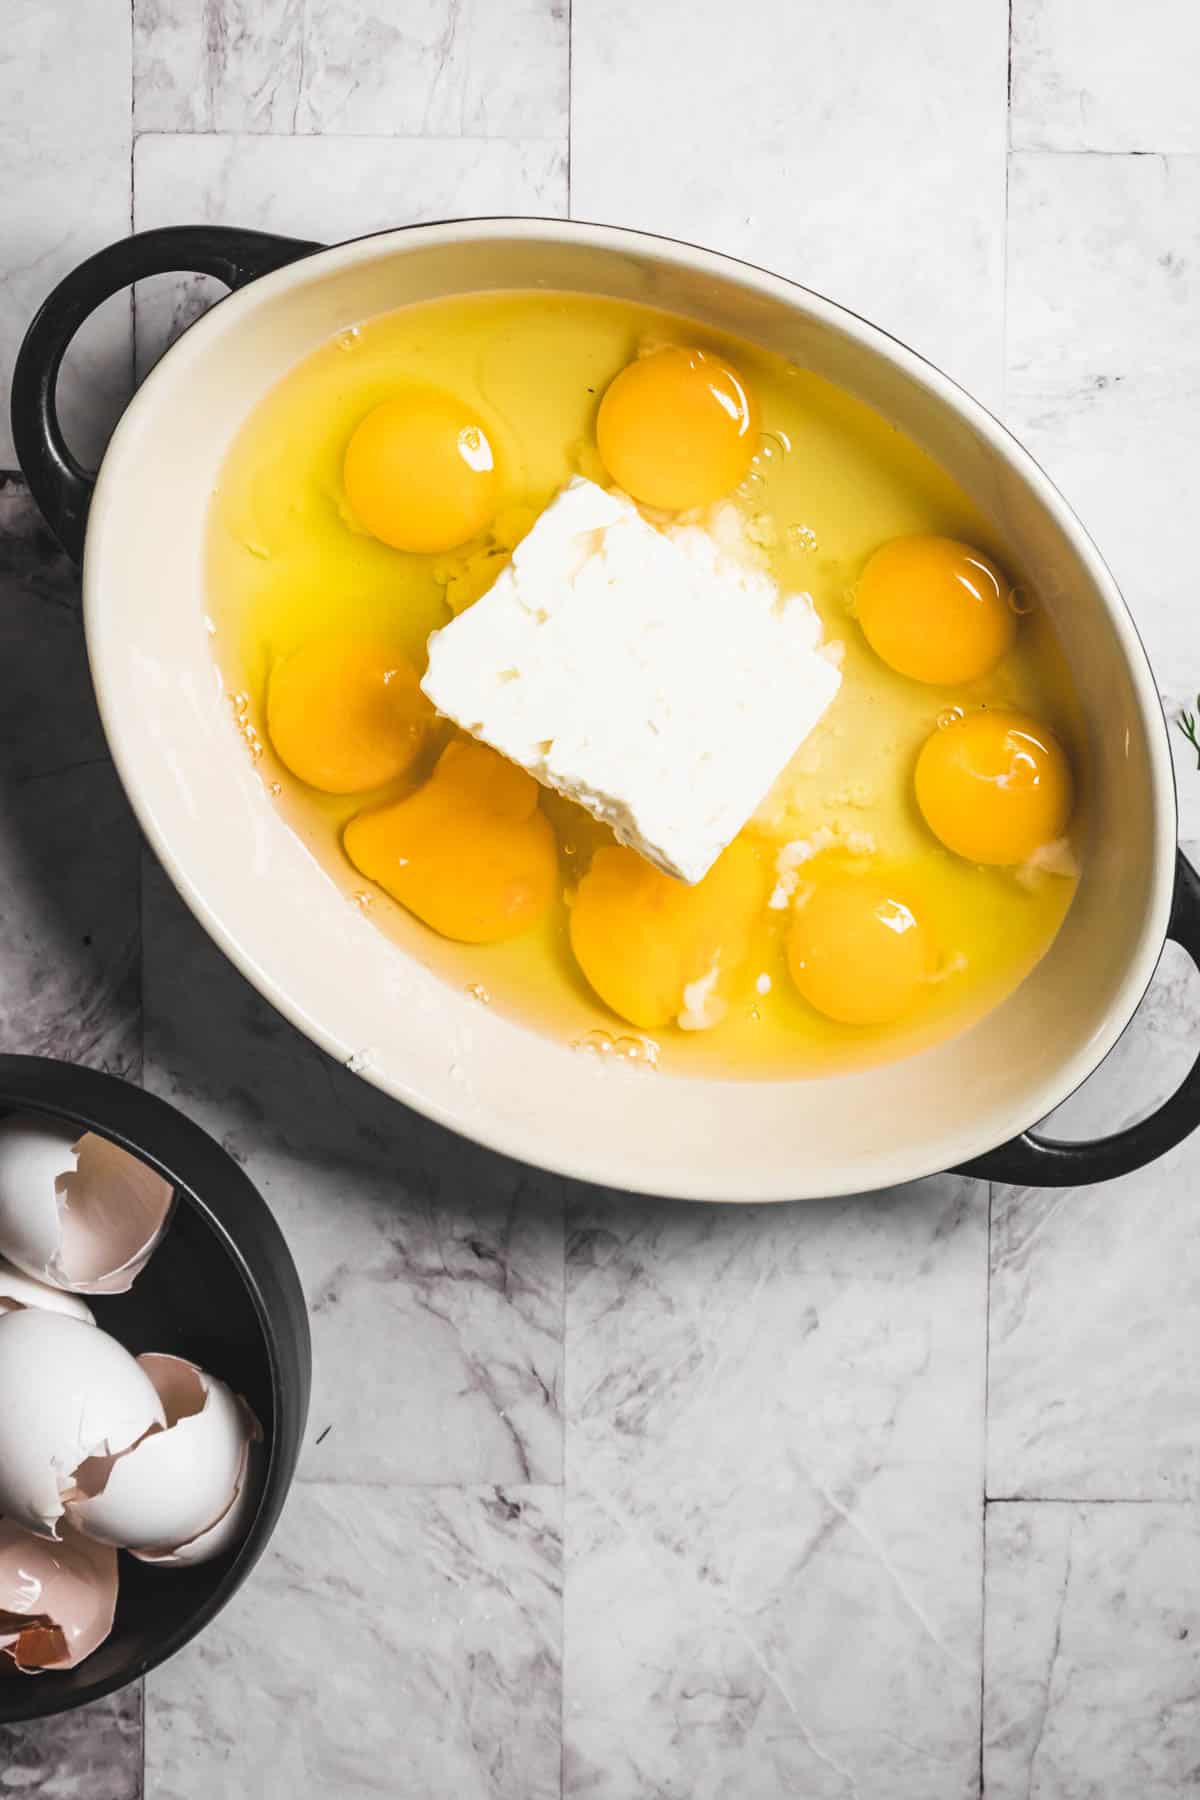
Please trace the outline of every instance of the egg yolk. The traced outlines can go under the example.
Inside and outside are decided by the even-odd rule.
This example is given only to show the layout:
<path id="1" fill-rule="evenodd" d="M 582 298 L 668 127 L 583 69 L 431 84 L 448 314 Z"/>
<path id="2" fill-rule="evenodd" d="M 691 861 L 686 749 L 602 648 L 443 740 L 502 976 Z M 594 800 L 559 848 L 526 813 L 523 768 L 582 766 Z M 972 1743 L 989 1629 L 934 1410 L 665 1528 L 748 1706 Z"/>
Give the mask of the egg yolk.
<path id="1" fill-rule="evenodd" d="M 376 406 L 359 424 L 348 443 L 343 466 L 344 491 L 355 518 L 366 531 L 396 549 L 420 553 L 441 552 L 457 547 L 485 529 L 494 515 L 498 500 L 498 476 L 494 454 L 483 424 L 469 407 L 449 393 L 424 387 L 406 390 Z"/>
<path id="2" fill-rule="evenodd" d="M 604 394 L 597 418 L 597 441 L 601 459 L 616 485 L 645 505 L 673 511 L 704 505 L 731 491 L 745 475 L 753 455 L 756 431 L 756 407 L 736 371 L 720 357 L 695 349 L 664 347 L 631 363 L 618 374 Z"/>
<path id="3" fill-rule="evenodd" d="M 926 930 L 908 905 L 891 893 L 888 886 L 874 877 L 847 875 L 822 879 L 798 902 L 786 946 L 788 969 L 801 996 L 825 1017 L 853 1026 L 880 1025 L 894 1022 L 910 1010 L 933 967 L 932 949 Z"/>
<path id="4" fill-rule="evenodd" d="M 982 710 L 939 729 L 927 740 L 918 757 L 915 775 L 916 798 L 928 826 L 947 848 L 975 864 L 1018 865 L 1063 834 L 1074 802 L 1072 776 L 1066 753 L 1051 731 L 1032 718 L 1019 712 Z"/>
<path id="5" fill-rule="evenodd" d="M 1007 580 L 989 556 L 944 536 L 919 535 L 893 539 L 872 554 L 860 579 L 856 595 L 858 618 L 868 642 L 882 661 L 901 674 L 921 682 L 943 685 L 973 680 L 987 673 L 1010 648 L 1017 628 Z"/>
<path id="6" fill-rule="evenodd" d="M 452 742 L 441 755 L 427 784 L 403 800 L 358 814 L 344 829 L 344 847 L 354 866 L 442 936 L 466 943 L 490 943 L 516 937 L 534 925 L 551 904 L 558 886 L 558 854 L 553 830 L 538 804 L 538 785 L 527 773 L 482 744 L 463 740 Z"/>
<path id="7" fill-rule="evenodd" d="M 358 637 L 311 640 L 280 660 L 271 671 L 267 699 L 267 728 L 274 749 L 287 768 L 309 786 L 334 794 L 363 792 L 397 778 L 410 766 L 421 747 L 435 712 L 420 690 L 416 673 L 402 652 L 384 639 Z"/>
<path id="8" fill-rule="evenodd" d="M 724 1011 L 729 986 L 748 956 L 752 924 L 763 903 L 766 883 L 758 851 L 737 841 L 727 849 L 700 883 L 690 886 L 660 872 L 628 847 L 605 847 L 597 851 L 580 885 L 569 916 L 570 943 L 583 973 L 600 998 L 620 1016 L 641 1029 L 657 1029 L 676 1019 L 697 1029 L 718 1022 Z"/>

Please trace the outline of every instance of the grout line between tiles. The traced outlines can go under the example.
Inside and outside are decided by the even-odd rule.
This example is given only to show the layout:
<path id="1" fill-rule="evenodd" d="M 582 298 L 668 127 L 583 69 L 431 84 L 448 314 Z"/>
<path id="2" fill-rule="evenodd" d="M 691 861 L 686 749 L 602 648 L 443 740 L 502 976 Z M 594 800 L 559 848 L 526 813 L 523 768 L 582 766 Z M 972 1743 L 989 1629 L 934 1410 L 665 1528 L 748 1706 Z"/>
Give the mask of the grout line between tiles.
<path id="1" fill-rule="evenodd" d="M 573 147 L 573 0 L 567 0 L 567 70 L 568 82 L 567 139 L 567 219 L 573 217 L 572 175 Z"/>
<path id="2" fill-rule="evenodd" d="M 509 1495 L 518 1493 L 561 1494 L 562 1483 L 543 1479 L 489 1480 L 485 1477 L 466 1479 L 450 1478 L 416 1481 L 394 1476 L 339 1477 L 306 1474 L 299 1469 L 293 1479 L 293 1486 L 329 1490 L 349 1489 L 420 1494 L 485 1492 Z"/>
<path id="3" fill-rule="evenodd" d="M 1010 189 L 1012 149 L 1013 23 L 1013 0 L 1008 0 L 1007 66 L 1004 147 L 1002 275 L 1001 316 L 1001 357 L 1000 386 L 1002 419 L 1008 416 L 1008 336 Z M 990 1217 L 991 1195 L 989 1188 L 989 1270 L 990 1266 Z"/>
<path id="4" fill-rule="evenodd" d="M 985 1793 L 985 1709 L 987 1682 L 986 1594 L 987 1586 L 987 1503 L 985 1498 L 981 1513 L 981 1623 L 979 1645 L 980 1652 L 978 1792 L 981 1800 Z M 991 1185 L 989 1183 L 989 1211 Z"/>
<path id="5" fill-rule="evenodd" d="M 984 1748 L 986 1680 L 987 1562 L 987 1482 L 989 1442 L 990 1354 L 992 1246 L 992 1218 L 995 1183 L 987 1182 L 985 1249 L 985 1347 L 983 1377 L 983 1414 L 980 1528 L 981 1557 L 980 1578 L 979 1695 L 979 1795 L 984 1794 Z"/>
<path id="6" fill-rule="evenodd" d="M 1111 159 L 1140 158 L 1154 158 L 1159 160 L 1184 162 L 1200 160 L 1200 151 L 1189 149 L 1180 150 L 1122 147 L 1103 148 L 1084 146 L 1059 147 L 1047 144 L 1027 143 L 1009 143 L 1013 155 L 1052 158 L 1107 158 Z"/>
<path id="7" fill-rule="evenodd" d="M 354 142 L 358 143 L 430 145 L 469 144 L 479 145 L 514 144 L 553 144 L 562 142 L 562 132 L 439 133 L 363 131 L 289 131 L 234 129 L 211 127 L 198 128 L 190 126 L 167 129 L 157 126 L 133 130 L 134 143 L 149 139 L 169 141 L 179 138 L 271 141 L 286 143 L 317 142 Z"/>
<path id="8" fill-rule="evenodd" d="M 560 1473 L 560 1666 L 559 1721 L 560 1747 L 559 1772 L 559 1797 L 565 1800 L 565 1719 L 566 1655 L 566 1604 L 568 1491 L 567 1484 L 567 1345 L 568 1323 L 567 1288 L 567 1261 L 569 1190 L 564 1183 L 562 1191 L 562 1297 L 560 1343 L 560 1414 L 562 1438 Z"/>
<path id="9" fill-rule="evenodd" d="M 137 952 L 138 1058 L 137 1083 L 144 1088 L 146 1068 L 146 1011 L 145 1002 L 146 976 L 144 912 L 144 849 L 139 838 L 136 863 L 136 908 Z M 129 0 L 130 28 L 129 108 L 130 134 L 128 167 L 129 183 L 129 229 L 131 236 L 135 228 L 134 174 L 136 137 L 135 116 L 135 54 L 134 47 L 137 0 Z M 144 1676 L 138 1684 L 138 1800 L 147 1800 L 148 1783 L 147 1739 L 148 1719 L 146 1680 Z M 136 386 L 136 284 L 131 283 L 129 290 L 129 387 L 131 398 Z"/>
<path id="10" fill-rule="evenodd" d="M 134 129 L 134 143 L 147 139 L 169 141 L 178 138 L 272 140 L 283 142 L 333 141 L 423 145 L 470 144 L 550 144 L 563 142 L 561 131 L 436 133 L 335 130 L 278 131 L 189 125 L 171 128 L 156 126 Z M 1177 149 L 1070 147 L 1009 142 L 1007 147 L 1013 156 L 1034 156 L 1050 158 L 1093 158 L 1104 159 L 1148 158 L 1183 163 L 1200 161 L 1200 149 Z M 570 156 L 571 102 L 568 98 L 568 182 L 570 177 Z"/>
<path id="11" fill-rule="evenodd" d="M 562 1299 L 560 1348 L 560 1412 L 562 1431 L 561 1465 L 560 1562 L 559 1797 L 564 1800 L 566 1792 L 565 1724 L 567 1665 L 566 1607 L 568 1503 L 568 1419 L 567 1406 L 568 1384 L 568 1316 L 567 1261 L 570 1190 L 564 1183 L 562 1221 Z M 573 0 L 567 0 L 567 196 L 566 215 L 568 220 L 573 217 Z"/>
<path id="12" fill-rule="evenodd" d="M 1058 1505 L 1097 1507 L 1104 1506 L 1183 1507 L 1195 1509 L 1200 1508 L 1200 1500 L 1194 1495 L 1162 1496 L 1100 1496 L 1053 1494 L 1042 1495 L 1008 1494 L 985 1497 L 985 1507 L 1003 1506 Z"/>

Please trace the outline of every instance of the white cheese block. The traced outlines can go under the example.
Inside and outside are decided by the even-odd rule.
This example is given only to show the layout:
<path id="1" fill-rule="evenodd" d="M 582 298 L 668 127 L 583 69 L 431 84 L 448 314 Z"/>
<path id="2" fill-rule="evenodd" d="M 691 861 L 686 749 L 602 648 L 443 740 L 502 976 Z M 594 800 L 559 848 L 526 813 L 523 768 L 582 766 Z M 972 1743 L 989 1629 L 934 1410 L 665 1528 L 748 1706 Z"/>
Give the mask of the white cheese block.
<path id="1" fill-rule="evenodd" d="M 700 880 L 747 819 L 834 698 L 840 684 L 840 671 L 821 649 L 821 624 L 807 595 L 784 597 L 746 540 L 740 514 L 731 504 L 717 510 L 711 529 L 688 523 L 659 531 L 623 496 L 576 478 L 551 502 L 486 595 L 431 639 L 423 690 L 439 711 L 611 827 L 616 836 L 665 872 L 691 883 Z"/>

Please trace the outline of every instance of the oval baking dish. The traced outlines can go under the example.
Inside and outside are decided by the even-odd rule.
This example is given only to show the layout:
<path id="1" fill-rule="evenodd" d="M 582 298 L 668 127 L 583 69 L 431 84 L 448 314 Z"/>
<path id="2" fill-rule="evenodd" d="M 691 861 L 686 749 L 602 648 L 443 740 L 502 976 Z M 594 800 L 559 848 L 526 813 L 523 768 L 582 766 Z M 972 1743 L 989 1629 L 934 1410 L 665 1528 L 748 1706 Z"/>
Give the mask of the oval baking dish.
<path id="1" fill-rule="evenodd" d="M 329 248 L 210 226 L 144 233 L 97 254 L 58 286 L 29 330 L 13 381 L 13 435 L 33 492 L 66 549 L 83 560 L 84 610 L 93 676 L 113 757 L 148 838 L 195 915 L 248 978 L 314 1041 L 398 1099 L 484 1143 L 533 1163 L 602 1183 L 694 1199 L 769 1200 L 845 1193 L 884 1186 L 951 1168 L 1030 1185 L 1092 1182 L 1136 1168 L 1183 1138 L 1200 1119 L 1200 1064 L 1150 1118 L 1098 1143 L 1058 1144 L 1032 1129 L 1096 1068 L 1133 1016 L 1169 934 L 1200 961 L 1200 881 L 1178 851 L 1170 745 L 1155 683 L 1130 617 L 1099 553 L 1045 474 L 1000 424 L 935 368 L 870 324 L 793 283 L 706 250 L 612 227 L 526 219 L 490 219 L 412 227 Z M 798 1082 L 646 1077 L 608 1068 L 485 1010 L 393 946 L 346 903 L 269 806 L 228 724 L 204 627 L 202 552 L 207 504 L 226 449 L 252 405 L 288 368 L 343 326 L 403 304 L 452 294 L 546 287 L 644 302 L 783 353 L 867 402 L 943 466 L 1003 536 L 1018 579 L 1034 577 L 1070 662 L 1086 719 L 1091 788 L 1084 878 L 1061 933 L 1037 969 L 1006 1002 L 960 1037 L 879 1070 Z M 98 301 L 135 279 L 173 269 L 214 274 L 235 290 L 173 345 L 125 412 L 94 485 L 65 449 L 52 398 L 59 362 L 74 331 Z"/>

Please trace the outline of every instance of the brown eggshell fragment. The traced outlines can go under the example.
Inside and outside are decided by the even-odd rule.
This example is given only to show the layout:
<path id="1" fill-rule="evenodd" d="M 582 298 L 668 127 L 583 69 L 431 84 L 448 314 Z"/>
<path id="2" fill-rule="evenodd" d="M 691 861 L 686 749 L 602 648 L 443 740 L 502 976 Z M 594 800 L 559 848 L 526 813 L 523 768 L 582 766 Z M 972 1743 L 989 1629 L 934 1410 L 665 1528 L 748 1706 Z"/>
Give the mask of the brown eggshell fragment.
<path id="1" fill-rule="evenodd" d="M 0 1254 L 38 1281 L 75 1293 L 97 1294 L 126 1292 L 161 1238 L 169 1218 L 173 1197 L 171 1184 L 135 1156 L 105 1138 L 60 1121 L 13 1115 L 0 1121 Z"/>
<path id="2" fill-rule="evenodd" d="M 59 1543 L 30 1535 L 8 1520 L 0 1519 L 0 1661 L 25 1674 L 35 1674 L 47 1668 L 70 1669 L 98 1648 L 110 1632 L 114 1618 L 118 1585 L 117 1555 L 113 1548 L 95 1543 L 66 1528 Z"/>
<path id="3" fill-rule="evenodd" d="M 75 1145 L 77 1168 L 62 1179 L 61 1245 L 56 1268 L 50 1277 L 71 1291 L 88 1294 L 126 1293 L 165 1232 L 173 1199 L 172 1185 L 143 1162 L 109 1140 L 88 1132 Z"/>

